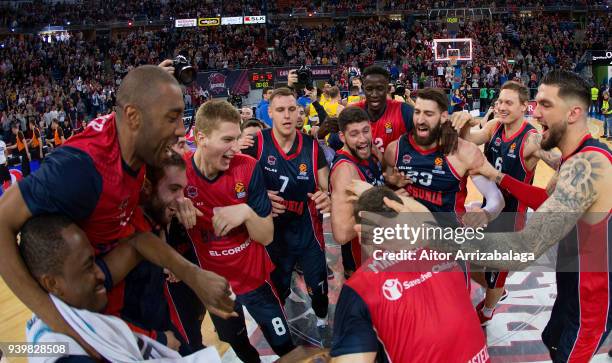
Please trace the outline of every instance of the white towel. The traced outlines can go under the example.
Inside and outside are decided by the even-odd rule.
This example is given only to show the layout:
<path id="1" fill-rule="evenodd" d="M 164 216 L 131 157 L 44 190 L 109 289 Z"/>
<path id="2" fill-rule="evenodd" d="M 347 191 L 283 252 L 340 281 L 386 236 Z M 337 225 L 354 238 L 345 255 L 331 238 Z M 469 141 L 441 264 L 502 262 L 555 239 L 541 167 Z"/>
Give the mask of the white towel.
<path id="1" fill-rule="evenodd" d="M 117 317 L 105 315 L 71 307 L 55 296 L 50 295 L 53 302 L 60 313 L 70 326 L 91 346 L 106 359 L 112 362 L 139 362 L 143 361 L 158 362 L 183 362 L 188 363 L 203 362 L 220 363 L 221 361 L 218 353 L 214 347 L 207 348 L 183 358 L 175 351 L 143 335 L 132 332 L 126 323 Z"/>

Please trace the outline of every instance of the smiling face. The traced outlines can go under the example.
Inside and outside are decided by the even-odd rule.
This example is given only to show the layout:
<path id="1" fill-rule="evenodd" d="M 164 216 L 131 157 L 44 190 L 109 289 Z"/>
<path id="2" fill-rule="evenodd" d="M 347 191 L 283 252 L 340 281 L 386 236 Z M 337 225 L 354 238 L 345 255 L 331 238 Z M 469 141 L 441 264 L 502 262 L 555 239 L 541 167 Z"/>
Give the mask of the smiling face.
<path id="1" fill-rule="evenodd" d="M 51 291 L 53 293 L 66 303 L 76 308 L 97 312 L 101 311 L 106 305 L 108 300 L 104 282 L 105 278 L 103 273 L 94 261 L 94 256 L 92 247 L 84 232 L 74 224 L 62 230 L 62 235 L 66 242 L 67 248 L 67 253 L 65 256 L 61 275 L 43 278 L 48 280 L 51 279 L 54 281 Z"/>
<path id="2" fill-rule="evenodd" d="M 347 125 L 345 130 L 339 133 L 340 138 L 344 145 L 356 159 L 365 160 L 371 156 L 372 140 L 372 134 L 369 120 L 364 120 L 359 122 L 353 122 Z"/>
<path id="3" fill-rule="evenodd" d="M 504 124 L 512 124 L 521 120 L 527 109 L 526 103 L 521 103 L 518 92 L 508 89 L 503 89 L 500 93 L 499 97 L 496 103 L 497 113 L 498 119 Z"/>
<path id="4" fill-rule="evenodd" d="M 186 172 L 184 167 L 171 165 L 164 168 L 164 176 L 158 182 L 153 191 L 147 211 L 151 213 L 154 220 L 161 225 L 168 225 L 176 214 L 177 208 L 177 200 L 183 197 L 183 191 L 187 185 L 187 181 Z"/>
<path id="5" fill-rule="evenodd" d="M 167 151 L 177 142 L 179 137 L 185 135 L 185 130 L 183 120 L 184 103 L 181 90 L 178 85 L 170 84 L 163 84 L 158 87 L 162 87 L 159 92 L 164 96 L 158 98 L 157 101 L 151 104 L 149 109 L 139 109 L 142 121 L 138 130 L 138 135 L 136 138 L 136 152 L 140 158 L 150 165 L 159 166 L 167 156 Z"/>
<path id="6" fill-rule="evenodd" d="M 229 121 L 218 120 L 215 127 L 206 134 L 201 131 L 197 131 L 198 146 L 204 158 L 204 162 L 213 169 L 208 171 L 215 173 L 224 171 L 228 169 L 234 156 L 240 152 L 238 141 L 241 135 L 240 127 L 237 123 Z"/>
<path id="7" fill-rule="evenodd" d="M 291 96 L 278 95 L 272 99 L 269 109 L 269 114 L 273 122 L 273 127 L 280 136 L 288 137 L 295 133 L 298 115 L 298 109 L 295 97 Z"/>
<path id="8" fill-rule="evenodd" d="M 385 107 L 388 90 L 388 80 L 385 76 L 378 74 L 371 74 L 366 76 L 364 80 L 363 88 L 366 100 L 367 108 L 371 111 L 376 112 L 381 110 Z"/>

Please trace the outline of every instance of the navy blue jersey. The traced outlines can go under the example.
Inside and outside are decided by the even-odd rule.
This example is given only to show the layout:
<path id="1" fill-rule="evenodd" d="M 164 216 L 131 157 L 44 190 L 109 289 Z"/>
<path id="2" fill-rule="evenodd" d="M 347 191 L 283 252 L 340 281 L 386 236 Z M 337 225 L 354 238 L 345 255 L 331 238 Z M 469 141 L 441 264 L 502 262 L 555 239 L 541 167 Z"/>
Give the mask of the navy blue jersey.
<path id="1" fill-rule="evenodd" d="M 507 137 L 502 123 L 498 123 L 491 138 L 484 148 L 484 153 L 488 161 L 499 171 L 525 183 L 532 184 L 535 170 L 528 170 L 526 166 L 523 152 L 527 137 L 533 133 L 538 133 L 532 125 L 525 121 L 521 127 L 514 135 Z M 526 217 L 527 206 L 519 201 L 505 190 L 502 190 L 505 202 L 505 206 L 502 212 L 512 212 L 512 215 L 502 215 L 498 223 L 500 228 L 493 228 L 499 231 L 521 230 L 524 226 Z M 511 221 L 505 217 L 511 217 Z"/>
<path id="2" fill-rule="evenodd" d="M 285 212 L 274 218 L 274 241 L 284 241 L 296 247 L 302 247 L 310 243 L 314 238 L 323 249 L 324 243 L 321 217 L 315 207 L 315 203 L 308 197 L 308 193 L 316 193 L 318 186 L 317 174 L 321 164 L 320 158 L 324 159 L 324 155 L 319 155 L 320 147 L 317 141 L 311 137 L 297 131 L 295 152 L 288 155 L 280 148 L 270 128 L 258 133 L 256 139 L 258 150 L 256 158 L 263 170 L 264 177 L 267 190 L 278 191 L 278 195 L 284 199 L 286 208 Z"/>
<path id="3" fill-rule="evenodd" d="M 430 150 L 423 150 L 416 143 L 411 134 L 400 137 L 398 141 L 395 160 L 397 168 L 407 176 L 411 178 L 413 182 L 405 187 L 406 191 L 425 206 L 432 212 L 451 212 L 456 214 L 459 219 L 465 212 L 464 204 L 467 192 L 466 183 L 467 177 L 459 176 L 443 153 L 437 147 Z"/>
<path id="4" fill-rule="evenodd" d="M 382 171 L 382 166 L 379 160 L 372 154 L 368 160 L 359 160 L 354 156 L 352 154 L 341 149 L 336 152 L 330 171 L 329 185 L 330 193 L 332 188 L 331 177 L 335 168 L 342 163 L 349 163 L 355 166 L 361 179 L 362 180 L 374 186 L 379 186 L 384 185 L 384 181 Z"/>
<path id="5" fill-rule="evenodd" d="M 545 345 L 555 353 L 555 361 L 587 362 L 606 339 L 612 327 L 612 311 L 611 307 L 612 277 L 610 273 L 610 261 L 612 261 L 612 209 L 605 215 L 597 213 L 603 217 L 598 223 L 590 224 L 581 218 L 576 225 L 559 243 L 556 269 L 557 297 L 553 306 L 551 317 L 542 335 Z M 582 152 L 599 152 L 612 164 L 612 153 L 608 146 L 593 138 L 587 134 L 576 151 L 562 161 L 563 162 Z"/>

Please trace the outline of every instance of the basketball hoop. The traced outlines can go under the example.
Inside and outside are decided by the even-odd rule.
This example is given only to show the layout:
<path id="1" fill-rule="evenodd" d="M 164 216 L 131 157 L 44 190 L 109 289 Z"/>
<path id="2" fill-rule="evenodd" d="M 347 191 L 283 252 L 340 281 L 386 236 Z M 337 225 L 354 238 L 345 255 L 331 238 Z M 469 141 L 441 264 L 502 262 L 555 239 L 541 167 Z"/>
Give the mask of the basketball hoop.
<path id="1" fill-rule="evenodd" d="M 451 56 L 449 56 L 449 62 L 450 66 L 455 67 L 457 65 L 459 56 L 453 55 Z"/>

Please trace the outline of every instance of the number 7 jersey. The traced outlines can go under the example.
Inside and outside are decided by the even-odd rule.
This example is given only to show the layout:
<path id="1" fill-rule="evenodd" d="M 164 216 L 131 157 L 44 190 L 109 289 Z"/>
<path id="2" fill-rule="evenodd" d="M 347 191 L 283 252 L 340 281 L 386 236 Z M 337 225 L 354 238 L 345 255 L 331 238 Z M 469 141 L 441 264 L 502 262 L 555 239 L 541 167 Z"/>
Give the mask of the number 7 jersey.
<path id="1" fill-rule="evenodd" d="M 319 158 L 325 155 L 319 155 L 320 145 L 311 137 L 297 131 L 295 142 L 297 146 L 294 153 L 287 154 L 281 149 L 270 128 L 257 133 L 257 158 L 264 174 L 265 185 L 267 190 L 278 191 L 278 195 L 284 199 L 285 212 L 274 218 L 275 235 L 274 240 L 281 240 L 296 248 L 307 246 L 313 239 L 317 240 L 320 247 L 324 249 L 324 241 L 321 216 L 316 209 L 314 202 L 308 197 L 308 193 L 316 193 L 319 184 L 317 172 L 318 172 Z"/>

